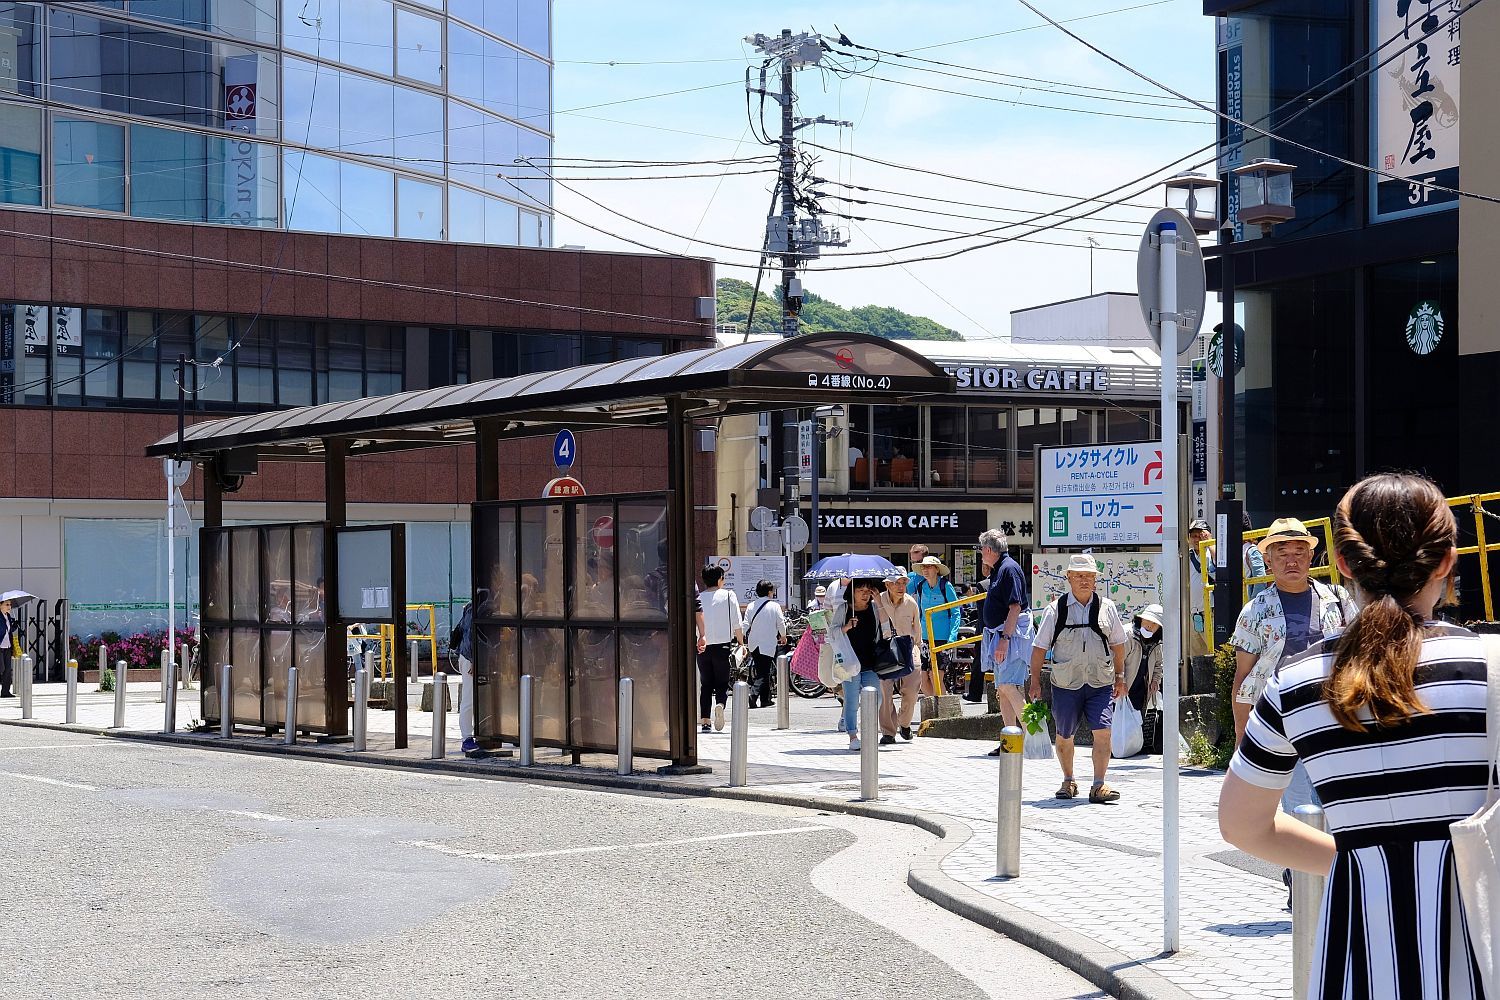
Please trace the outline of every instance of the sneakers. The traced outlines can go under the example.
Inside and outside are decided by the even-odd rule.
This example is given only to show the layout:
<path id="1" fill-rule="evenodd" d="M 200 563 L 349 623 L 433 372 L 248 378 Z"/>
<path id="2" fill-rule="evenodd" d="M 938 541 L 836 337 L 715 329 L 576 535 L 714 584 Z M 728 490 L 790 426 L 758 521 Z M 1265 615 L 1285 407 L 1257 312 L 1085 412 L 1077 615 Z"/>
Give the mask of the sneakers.
<path id="1" fill-rule="evenodd" d="M 900 736 L 905 741 L 910 743 L 913 739 L 913 733 L 910 727 L 900 727 L 898 731 Z"/>
<path id="2" fill-rule="evenodd" d="M 724 706 L 721 704 L 715 704 L 713 712 L 713 729 L 716 731 L 722 731 L 725 725 Z"/>
<path id="3" fill-rule="evenodd" d="M 894 735 L 885 734 L 881 736 L 879 740 L 879 745 L 884 746 L 893 745 L 896 743 L 896 739 Z"/>
<path id="4" fill-rule="evenodd" d="M 841 713 L 837 723 L 837 731 L 842 732 L 846 731 L 846 722 Z"/>
<path id="5" fill-rule="evenodd" d="M 859 739 L 851 736 L 849 740 L 849 751 L 859 751 L 861 748 L 861 743 Z"/>
<path id="6" fill-rule="evenodd" d="M 488 755 L 486 751 L 481 748 L 475 738 L 471 737 L 462 740 L 461 750 L 465 756 L 474 759 L 479 759 Z"/>
<path id="7" fill-rule="evenodd" d="M 701 728 L 701 732 L 708 733 L 712 731 L 709 718 L 703 718 L 700 722 Z"/>
<path id="8" fill-rule="evenodd" d="M 1000 757 L 1003 751 L 1003 746 L 997 746 L 996 748 L 988 752 L 987 756 L 992 757 Z M 1074 793 L 1076 795 L 1076 788 Z M 1060 794 L 1059 797 L 1063 797 Z"/>

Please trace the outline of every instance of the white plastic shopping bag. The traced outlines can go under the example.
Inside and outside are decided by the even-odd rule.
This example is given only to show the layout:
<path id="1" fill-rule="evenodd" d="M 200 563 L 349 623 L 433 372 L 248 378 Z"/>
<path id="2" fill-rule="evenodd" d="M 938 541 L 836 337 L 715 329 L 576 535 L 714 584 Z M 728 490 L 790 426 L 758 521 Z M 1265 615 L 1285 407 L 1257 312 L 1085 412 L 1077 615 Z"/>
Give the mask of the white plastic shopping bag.
<path id="1" fill-rule="evenodd" d="M 832 650 L 831 674 L 836 682 L 841 683 L 857 676 L 861 671 L 861 665 L 843 628 L 831 630 L 824 648 Z"/>
<path id="2" fill-rule="evenodd" d="M 1111 755 L 1116 758 L 1127 758 L 1139 754 L 1143 749 L 1144 735 L 1141 714 L 1134 708 L 1127 696 L 1115 699 L 1111 724 Z"/>
<path id="3" fill-rule="evenodd" d="M 1054 754 L 1053 748 L 1047 728 L 1043 727 L 1034 733 L 1027 731 L 1023 745 L 1023 758 L 1030 760 L 1051 760 Z"/>

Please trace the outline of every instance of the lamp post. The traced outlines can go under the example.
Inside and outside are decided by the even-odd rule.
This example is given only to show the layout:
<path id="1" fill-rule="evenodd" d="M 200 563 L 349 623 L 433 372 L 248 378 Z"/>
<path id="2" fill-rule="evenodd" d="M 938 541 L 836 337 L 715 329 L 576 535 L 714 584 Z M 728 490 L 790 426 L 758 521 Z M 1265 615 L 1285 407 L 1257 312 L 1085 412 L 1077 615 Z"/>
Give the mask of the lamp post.
<path id="1" fill-rule="evenodd" d="M 1164 181 L 1166 207 L 1175 209 L 1185 216 L 1197 234 L 1204 235 L 1218 230 L 1218 190 L 1221 182 L 1198 172 L 1182 172 Z"/>

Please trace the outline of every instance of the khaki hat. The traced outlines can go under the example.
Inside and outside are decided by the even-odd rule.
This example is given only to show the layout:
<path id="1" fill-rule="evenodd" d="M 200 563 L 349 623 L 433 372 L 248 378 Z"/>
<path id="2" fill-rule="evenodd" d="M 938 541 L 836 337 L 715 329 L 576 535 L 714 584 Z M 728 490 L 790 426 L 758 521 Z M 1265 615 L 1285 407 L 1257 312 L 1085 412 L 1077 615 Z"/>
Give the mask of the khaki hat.
<path id="1" fill-rule="evenodd" d="M 1136 616 L 1141 619 L 1152 622 L 1159 627 L 1163 626 L 1164 608 L 1158 604 L 1151 604 L 1144 607 Z"/>
<path id="2" fill-rule="evenodd" d="M 936 566 L 940 575 L 949 575 L 950 571 L 948 567 L 936 556 L 928 555 L 921 560 L 917 565 L 919 569 L 925 566 Z"/>
<path id="3" fill-rule="evenodd" d="M 1096 561 L 1092 556 L 1085 554 L 1074 554 L 1070 559 L 1065 570 L 1066 573 L 1085 573 L 1097 576 L 1099 572 Z"/>
<path id="4" fill-rule="evenodd" d="M 814 595 L 817 597 L 822 597 L 827 595 L 827 587 L 820 585 L 815 588 Z"/>
<path id="5" fill-rule="evenodd" d="M 1305 542 L 1311 551 L 1317 547 L 1319 539 L 1307 529 L 1303 522 L 1296 518 L 1281 518 L 1274 521 L 1270 526 L 1265 537 L 1256 544 L 1258 549 L 1264 556 L 1271 545 L 1282 542 L 1295 541 Z"/>

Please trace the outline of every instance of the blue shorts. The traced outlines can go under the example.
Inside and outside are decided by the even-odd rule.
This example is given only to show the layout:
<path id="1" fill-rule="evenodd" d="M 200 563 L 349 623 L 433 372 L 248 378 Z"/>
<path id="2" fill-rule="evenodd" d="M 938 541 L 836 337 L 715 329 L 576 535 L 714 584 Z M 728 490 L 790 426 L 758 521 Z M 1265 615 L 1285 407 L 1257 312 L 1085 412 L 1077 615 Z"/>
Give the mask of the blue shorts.
<path id="1" fill-rule="evenodd" d="M 1077 689 L 1052 688 L 1052 711 L 1056 727 L 1056 733 L 1059 738 L 1072 739 L 1076 734 L 1080 721 L 1086 719 L 1090 730 L 1097 731 L 1109 728 L 1113 702 L 1112 689 L 1108 687 L 1095 687 L 1084 685 Z"/>

